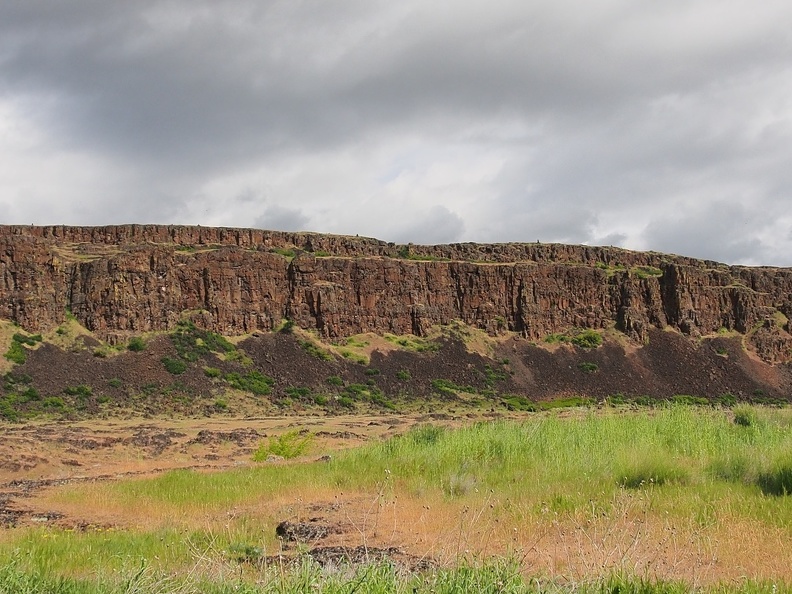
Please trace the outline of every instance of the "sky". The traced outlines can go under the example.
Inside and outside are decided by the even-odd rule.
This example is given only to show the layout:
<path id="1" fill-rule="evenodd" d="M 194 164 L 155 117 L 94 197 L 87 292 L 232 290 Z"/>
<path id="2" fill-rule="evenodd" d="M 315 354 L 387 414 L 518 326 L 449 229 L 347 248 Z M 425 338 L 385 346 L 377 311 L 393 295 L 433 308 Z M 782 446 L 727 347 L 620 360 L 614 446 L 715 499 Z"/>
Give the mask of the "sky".
<path id="1" fill-rule="evenodd" d="M 0 224 L 192 224 L 356 234 L 402 243 L 499 242 L 564 242 L 667 252 L 730 263 L 792 266 L 792 4 L 786 0 L 600 0 L 591 3 L 578 0 L 142 0 L 118 2 L 103 0 L 4 0 L 0 5 Z"/>

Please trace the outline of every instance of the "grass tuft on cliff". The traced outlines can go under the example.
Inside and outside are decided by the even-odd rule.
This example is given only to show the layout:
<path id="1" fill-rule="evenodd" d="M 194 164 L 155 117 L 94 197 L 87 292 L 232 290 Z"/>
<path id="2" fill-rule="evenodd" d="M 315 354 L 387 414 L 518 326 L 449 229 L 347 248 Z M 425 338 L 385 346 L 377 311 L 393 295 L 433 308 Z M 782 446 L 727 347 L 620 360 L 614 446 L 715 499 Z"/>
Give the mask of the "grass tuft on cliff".
<path id="1" fill-rule="evenodd" d="M 216 333 L 199 328 L 191 321 L 179 321 L 175 330 L 171 334 L 171 339 L 179 357 L 186 361 L 191 362 L 197 361 L 203 356 L 211 352 L 228 353 L 235 351 L 236 347 L 224 337 Z"/>

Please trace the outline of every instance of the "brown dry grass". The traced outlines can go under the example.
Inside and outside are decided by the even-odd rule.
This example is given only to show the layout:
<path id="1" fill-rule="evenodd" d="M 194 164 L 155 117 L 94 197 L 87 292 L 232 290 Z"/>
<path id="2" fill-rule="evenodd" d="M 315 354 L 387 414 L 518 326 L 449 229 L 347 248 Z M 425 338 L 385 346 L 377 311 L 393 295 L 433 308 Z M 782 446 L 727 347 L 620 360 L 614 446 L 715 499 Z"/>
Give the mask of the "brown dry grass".
<path id="1" fill-rule="evenodd" d="M 747 576 L 760 580 L 792 580 L 792 553 L 788 532 L 741 518 L 725 517 L 715 525 L 703 526 L 694 521 L 684 521 L 647 510 L 640 498 L 625 492 L 610 515 L 600 517 L 570 516 L 534 516 L 519 518 L 502 512 L 502 503 L 492 495 L 484 495 L 474 503 L 451 501 L 437 495 L 417 497 L 402 494 L 356 493 L 314 498 L 312 493 L 300 493 L 297 500 L 274 500 L 265 509 L 277 509 L 276 517 L 306 518 L 318 510 L 324 510 L 327 518 L 347 526 L 346 534 L 333 536 L 326 544 L 397 546 L 417 557 L 432 559 L 442 565 L 454 565 L 464 558 L 472 561 L 495 556 L 509 556 L 518 560 L 527 575 L 554 575 L 576 579 L 610 575 L 615 571 L 652 578 L 682 580 L 695 587 L 725 582 L 740 583 Z"/>
<path id="2" fill-rule="evenodd" d="M 0 374 L 5 374 L 13 368 L 14 364 L 8 360 L 3 356 L 8 350 L 11 344 L 13 334 L 17 331 L 15 326 L 10 322 L 4 320 L 0 320 Z"/>
<path id="3" fill-rule="evenodd" d="M 562 576 L 571 580 L 609 575 L 615 571 L 652 578 L 683 580 L 695 587 L 724 582 L 738 583 L 746 577 L 763 580 L 792 580 L 792 556 L 788 532 L 741 518 L 725 517 L 710 525 L 673 518 L 650 510 L 641 495 L 624 492 L 607 515 L 581 513 L 560 516 L 549 512 L 533 513 L 513 506 L 506 511 L 505 503 L 489 492 L 465 501 L 447 499 L 441 494 L 405 494 L 386 481 L 374 492 L 336 490 L 329 488 L 302 487 L 270 499 L 252 497 L 250 501 L 219 513 L 194 508 L 182 510 L 176 519 L 169 510 L 145 503 L 132 510 L 88 496 L 61 510 L 75 515 L 89 503 L 95 523 L 151 530 L 172 527 L 217 533 L 242 531 L 242 523 L 249 529 L 252 521 L 265 535 L 269 551 L 279 547 L 271 532 L 279 521 L 305 522 L 318 516 L 328 524 L 343 530 L 321 541 L 323 546 L 399 547 L 415 557 L 430 559 L 441 565 L 451 566 L 463 559 L 476 560 L 503 555 L 518 559 L 526 574 Z"/>
<path id="4" fill-rule="evenodd" d="M 113 245 L 102 245 L 86 243 L 65 243 L 51 248 L 57 258 L 66 263 L 78 263 L 95 261 L 99 259 L 108 258 L 122 254 L 123 250 Z"/>

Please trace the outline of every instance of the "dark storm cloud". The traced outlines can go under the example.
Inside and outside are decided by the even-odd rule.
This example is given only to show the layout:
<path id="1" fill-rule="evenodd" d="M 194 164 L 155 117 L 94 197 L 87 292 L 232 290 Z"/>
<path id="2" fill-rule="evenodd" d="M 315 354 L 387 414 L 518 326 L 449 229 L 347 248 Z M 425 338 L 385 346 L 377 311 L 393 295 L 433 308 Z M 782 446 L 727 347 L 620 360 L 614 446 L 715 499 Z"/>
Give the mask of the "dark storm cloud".
<path id="1" fill-rule="evenodd" d="M 65 130 L 107 148 L 153 158 L 184 155 L 211 160 L 244 158 L 244 151 L 340 142 L 379 126 L 389 127 L 413 118 L 431 120 L 440 128 L 459 125 L 454 116 L 488 117 L 503 110 L 524 115 L 563 115 L 570 124 L 595 114 L 611 113 L 616 106 L 653 92 L 688 88 L 711 62 L 732 62 L 731 72 L 740 69 L 741 54 L 760 51 L 758 39 L 737 42 L 712 58 L 705 55 L 660 69 L 651 77 L 644 76 L 646 68 L 669 65 L 664 46 L 635 53 L 606 38 L 607 28 L 597 33 L 593 25 L 618 11 L 607 11 L 589 24 L 582 15 L 568 23 L 562 10 L 498 7 L 455 14 L 452 6 L 393 15 L 384 31 L 376 27 L 382 3 L 336 3 L 333 9 L 316 10 L 317 3 L 231 2 L 181 3 L 24 2 L 4 18 L 5 80 L 12 87 L 61 95 Z M 656 11 L 667 20 L 668 9 Z"/>
<path id="2" fill-rule="evenodd" d="M 0 9 L 0 161 L 7 217 L 16 221 L 91 223 L 137 221 L 274 226 L 373 235 L 396 241 L 524 241 L 607 242 L 739 262 L 792 263 L 788 189 L 792 181 L 787 163 L 792 145 L 792 39 L 786 30 L 792 11 L 788 4 L 709 1 L 648 3 L 497 0 L 485 3 L 354 0 L 315 2 L 234 0 L 109 2 L 81 0 L 66 3 L 30 0 L 4 2 Z M 713 235 L 677 232 L 710 221 L 710 228 L 725 232 L 731 218 L 714 224 L 722 212 L 742 213 L 742 228 L 732 230 L 733 241 L 714 241 Z M 750 215 L 758 208 L 774 214 L 774 224 Z M 247 189 L 262 200 L 251 204 Z"/>

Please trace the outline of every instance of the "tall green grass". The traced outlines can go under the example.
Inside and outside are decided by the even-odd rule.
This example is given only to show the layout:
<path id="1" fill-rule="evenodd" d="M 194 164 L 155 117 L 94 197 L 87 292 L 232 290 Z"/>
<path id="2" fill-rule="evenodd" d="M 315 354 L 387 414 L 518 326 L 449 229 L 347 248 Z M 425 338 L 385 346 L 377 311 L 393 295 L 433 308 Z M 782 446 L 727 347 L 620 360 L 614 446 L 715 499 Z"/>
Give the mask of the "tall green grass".
<path id="1" fill-rule="evenodd" d="M 583 504 L 623 488 L 670 487 L 666 495 L 687 485 L 698 490 L 707 489 L 720 482 L 737 483 L 754 494 L 760 486 L 755 479 L 763 473 L 780 474 L 783 464 L 776 470 L 775 461 L 784 459 L 792 449 L 792 434 L 789 430 L 789 412 L 769 409 L 760 412 L 765 421 L 759 426 L 746 427 L 735 423 L 730 412 L 678 406 L 639 413 L 591 413 L 568 417 L 549 414 L 518 423 L 512 422 L 481 423 L 461 430 L 451 431 L 431 427 L 419 428 L 401 437 L 346 453 L 330 469 L 340 486 L 354 487 L 387 473 L 406 489 L 418 492 L 441 490 L 452 496 L 462 494 L 448 489 L 453 477 L 466 474 L 480 490 L 492 490 L 511 498 L 542 501 L 555 494 L 563 494 Z M 785 525 L 791 525 L 792 514 L 788 510 L 777 519 Z"/>

